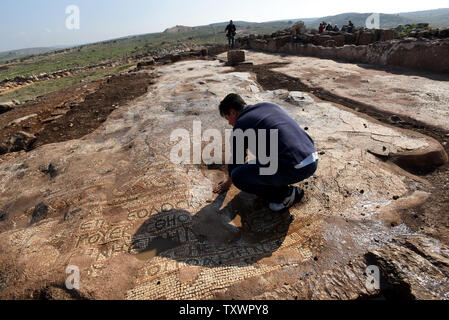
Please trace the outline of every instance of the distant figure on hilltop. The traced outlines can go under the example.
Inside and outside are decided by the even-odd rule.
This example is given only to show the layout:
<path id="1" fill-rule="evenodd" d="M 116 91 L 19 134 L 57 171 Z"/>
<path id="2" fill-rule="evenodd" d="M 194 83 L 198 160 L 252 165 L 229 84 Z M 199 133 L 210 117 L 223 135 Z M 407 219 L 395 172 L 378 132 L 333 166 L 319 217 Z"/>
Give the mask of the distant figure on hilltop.
<path id="1" fill-rule="evenodd" d="M 320 32 L 318 33 L 322 33 L 323 32 L 325 27 L 323 23 L 320 23 L 318 31 Z"/>
<path id="2" fill-rule="evenodd" d="M 350 19 L 348 26 L 348 32 L 351 33 L 353 32 L 354 26 L 354 25 Z"/>
<path id="3" fill-rule="evenodd" d="M 341 30 L 339 29 L 337 24 L 336 23 L 333 29 L 334 32 L 338 32 Z"/>
<path id="4" fill-rule="evenodd" d="M 236 26 L 234 25 L 232 19 L 229 24 L 227 26 L 225 30 L 227 38 L 228 38 L 229 46 L 230 50 L 234 48 L 236 31 Z"/>
<path id="5" fill-rule="evenodd" d="M 333 31 L 333 27 L 332 27 L 331 23 L 328 23 L 326 29 L 326 31 Z"/>

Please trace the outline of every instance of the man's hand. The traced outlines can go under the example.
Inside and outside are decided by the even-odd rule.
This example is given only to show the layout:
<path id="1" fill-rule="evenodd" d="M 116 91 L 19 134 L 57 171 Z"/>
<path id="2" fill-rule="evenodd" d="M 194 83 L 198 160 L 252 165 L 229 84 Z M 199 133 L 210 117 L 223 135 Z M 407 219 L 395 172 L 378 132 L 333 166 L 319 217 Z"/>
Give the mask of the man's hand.
<path id="1" fill-rule="evenodd" d="M 231 178 L 227 178 L 229 179 L 222 181 L 214 188 L 213 192 L 219 194 L 223 193 L 229 190 L 232 185 L 232 181 Z"/>

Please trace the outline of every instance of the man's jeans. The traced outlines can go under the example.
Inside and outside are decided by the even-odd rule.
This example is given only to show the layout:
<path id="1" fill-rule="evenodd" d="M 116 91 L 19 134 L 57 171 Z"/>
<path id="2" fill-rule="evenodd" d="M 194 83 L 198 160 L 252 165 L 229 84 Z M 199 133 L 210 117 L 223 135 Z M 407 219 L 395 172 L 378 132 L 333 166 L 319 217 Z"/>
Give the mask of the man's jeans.
<path id="1" fill-rule="evenodd" d="M 318 159 L 317 161 L 301 169 L 279 165 L 278 171 L 273 175 L 260 175 L 260 164 L 244 164 L 234 169 L 231 174 L 231 178 L 234 185 L 239 189 L 248 193 L 254 194 L 270 202 L 277 203 L 282 203 L 285 198 L 290 195 L 291 191 L 290 185 L 304 180 L 312 176 L 318 168 Z"/>
<path id="2" fill-rule="evenodd" d="M 230 48 L 232 48 L 233 49 L 235 44 L 235 40 L 234 36 L 226 36 L 228 37 L 229 47 Z"/>

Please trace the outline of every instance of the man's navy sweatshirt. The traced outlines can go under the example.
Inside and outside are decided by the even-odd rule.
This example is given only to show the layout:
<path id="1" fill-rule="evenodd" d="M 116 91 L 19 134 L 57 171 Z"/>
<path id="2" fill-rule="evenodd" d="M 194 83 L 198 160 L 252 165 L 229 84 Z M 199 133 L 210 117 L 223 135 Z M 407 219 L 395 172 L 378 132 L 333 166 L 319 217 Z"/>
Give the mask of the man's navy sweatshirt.
<path id="1" fill-rule="evenodd" d="M 305 131 L 301 129 L 295 120 L 291 118 L 288 114 L 277 105 L 272 103 L 263 102 L 258 104 L 247 106 L 243 109 L 236 121 L 233 131 L 240 129 L 244 132 L 248 129 L 252 129 L 256 130 L 256 137 L 258 129 L 267 129 L 267 154 L 269 154 L 269 145 L 270 129 L 278 129 L 278 159 L 279 165 L 290 166 L 294 167 L 299 164 L 307 157 L 316 152 L 313 140 Z M 230 175 L 234 169 L 240 165 L 236 163 L 236 152 L 235 139 L 232 140 L 233 163 L 228 166 L 228 171 Z M 249 147 L 245 144 L 245 151 Z"/>

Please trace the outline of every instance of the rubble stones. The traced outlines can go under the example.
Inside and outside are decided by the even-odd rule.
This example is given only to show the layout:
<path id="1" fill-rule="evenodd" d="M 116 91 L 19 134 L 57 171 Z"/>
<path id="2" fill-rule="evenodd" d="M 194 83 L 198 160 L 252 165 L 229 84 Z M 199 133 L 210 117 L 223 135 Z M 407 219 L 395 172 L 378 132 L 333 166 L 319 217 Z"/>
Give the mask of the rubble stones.
<path id="1" fill-rule="evenodd" d="M 10 111 L 15 105 L 13 102 L 7 102 L 3 103 L 0 103 L 0 114 Z"/>
<path id="2" fill-rule="evenodd" d="M 177 54 L 174 54 L 170 56 L 170 61 L 173 62 L 177 62 L 181 60 L 182 59 L 181 55 Z"/>
<path id="3" fill-rule="evenodd" d="M 59 114 L 59 115 L 52 116 L 48 118 L 42 120 L 41 122 L 45 124 L 48 123 L 52 122 L 58 119 L 63 117 L 63 114 Z"/>
<path id="4" fill-rule="evenodd" d="M 292 35 L 297 35 L 304 34 L 306 32 L 306 28 L 304 23 L 303 21 L 299 21 L 295 23 L 290 29 L 292 31 Z"/>
<path id="5" fill-rule="evenodd" d="M 12 126 L 20 124 L 20 123 L 36 117 L 39 116 L 36 114 L 32 114 L 28 115 L 18 119 L 16 119 L 9 123 L 8 126 Z"/>
<path id="6" fill-rule="evenodd" d="M 439 37 L 444 38 L 449 37 L 449 28 L 447 28 L 445 29 L 439 30 L 438 35 Z"/>
<path id="7" fill-rule="evenodd" d="M 36 137 L 33 135 L 23 131 L 19 131 L 10 135 L 9 139 L 4 143 L 0 146 L 0 153 L 15 152 L 21 151 L 22 150 L 26 150 L 36 141 Z"/>
<path id="8" fill-rule="evenodd" d="M 155 63 L 154 59 L 151 57 L 152 58 L 138 63 L 137 65 L 137 69 L 142 69 L 144 67 L 149 66 L 153 66 Z"/>
<path id="9" fill-rule="evenodd" d="M 32 214 L 32 223 L 35 223 L 43 219 L 44 219 L 48 212 L 48 206 L 43 203 L 39 203 L 35 208 Z"/>
<path id="10" fill-rule="evenodd" d="M 307 94 L 302 92 L 296 91 L 292 91 L 288 93 L 288 97 L 285 100 L 290 103 L 296 105 L 300 107 L 304 107 L 310 105 L 314 103 L 314 100 Z"/>
<path id="11" fill-rule="evenodd" d="M 417 26 L 417 28 L 425 28 L 429 27 L 429 23 L 418 23 Z"/>
<path id="12" fill-rule="evenodd" d="M 43 168 L 42 167 L 41 172 L 50 176 L 50 178 L 54 178 L 58 175 L 58 171 L 57 170 L 51 162 L 48 166 L 48 168 Z"/>

